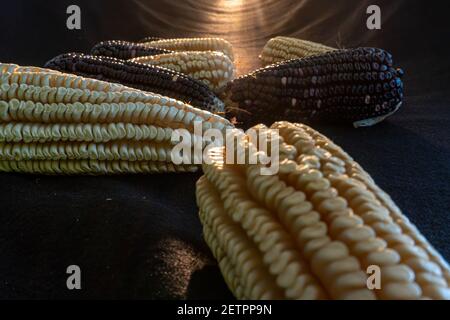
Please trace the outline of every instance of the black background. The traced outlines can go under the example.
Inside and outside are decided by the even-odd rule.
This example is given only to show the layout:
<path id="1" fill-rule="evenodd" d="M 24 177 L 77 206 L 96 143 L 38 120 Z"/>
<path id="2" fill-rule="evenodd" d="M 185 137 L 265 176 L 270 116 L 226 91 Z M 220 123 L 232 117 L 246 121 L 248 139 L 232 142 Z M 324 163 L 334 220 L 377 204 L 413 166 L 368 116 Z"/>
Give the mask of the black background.
<path id="1" fill-rule="evenodd" d="M 446 258 L 450 258 L 450 118 L 448 86 L 450 79 L 450 25 L 446 1 L 414 1 L 256 0 L 212 0 L 56 1 L 2 1 L 0 12 L 0 61 L 29 65 L 41 65 L 57 54 L 70 51 L 88 51 L 97 41 L 109 39 L 135 40 L 145 36 L 179 37 L 186 36 L 220 36 L 230 40 L 236 49 L 238 72 L 243 73 L 259 66 L 257 56 L 265 42 L 274 35 L 289 35 L 337 46 L 380 46 L 393 53 L 396 63 L 405 70 L 406 100 L 398 113 L 375 127 L 358 130 L 343 126 L 316 126 L 353 156 L 392 197 L 403 211 Z M 200 174 L 176 174 L 92 177 L 72 177 L 29 175 L 0 173 L 0 298 L 232 298 L 203 239 L 195 202 L 195 182 Z M 365 10 L 369 4 L 379 4 L 382 10 L 382 30 L 367 31 Z M 66 7 L 71 4 L 80 5 L 82 12 L 82 30 L 72 32 L 66 28 Z M 66 290 L 66 267 L 73 263 L 82 268 L 82 291 Z"/>

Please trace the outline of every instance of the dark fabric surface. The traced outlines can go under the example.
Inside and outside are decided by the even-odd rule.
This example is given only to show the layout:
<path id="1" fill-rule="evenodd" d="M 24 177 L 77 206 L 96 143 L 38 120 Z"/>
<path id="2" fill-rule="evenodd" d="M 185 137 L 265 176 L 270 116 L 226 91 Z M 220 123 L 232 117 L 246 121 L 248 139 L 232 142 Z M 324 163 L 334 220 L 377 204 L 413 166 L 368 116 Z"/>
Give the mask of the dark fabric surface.
<path id="1" fill-rule="evenodd" d="M 266 40 L 277 35 L 295 36 L 340 47 L 379 46 L 393 53 L 396 63 L 405 70 L 405 103 L 398 113 L 375 127 L 358 130 L 343 126 L 315 126 L 350 153 L 392 197 L 403 211 L 446 258 L 450 258 L 450 98 L 448 92 L 450 77 L 450 46 L 448 42 L 450 32 L 445 1 L 418 1 L 252 0 L 75 1 L 20 1 L 3 1 L 0 13 L 0 61 L 29 65 L 42 65 L 53 56 L 66 51 L 86 51 L 98 41 L 109 39 L 136 39 L 152 35 L 166 37 L 199 36 L 221 36 L 231 41 L 237 52 L 238 73 L 243 73 L 259 66 L 257 56 Z M 182 174 L 94 177 L 55 177 L 1 173 L 0 181 L 0 298 L 232 298 L 203 239 L 195 202 L 195 182 L 200 174 Z M 369 4 L 379 4 L 382 10 L 382 31 L 368 31 L 365 25 L 366 9 Z M 66 30 L 66 6 L 77 3 L 82 9 L 82 31 Z M 82 268 L 82 291 L 66 290 L 66 267 L 73 263 Z"/>

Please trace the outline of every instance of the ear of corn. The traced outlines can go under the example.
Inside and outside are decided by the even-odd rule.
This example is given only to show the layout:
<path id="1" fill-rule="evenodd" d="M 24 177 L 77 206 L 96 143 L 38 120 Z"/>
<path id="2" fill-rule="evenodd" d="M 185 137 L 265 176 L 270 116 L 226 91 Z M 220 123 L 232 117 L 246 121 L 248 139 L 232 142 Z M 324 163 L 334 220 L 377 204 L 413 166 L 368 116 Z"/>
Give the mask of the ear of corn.
<path id="1" fill-rule="evenodd" d="M 141 57 L 133 59 L 132 61 L 147 64 L 159 66 L 174 70 L 178 72 L 186 74 L 193 78 L 201 81 L 208 85 L 210 89 L 217 92 L 229 82 L 234 76 L 234 64 L 225 54 L 215 51 L 190 51 L 186 52 L 178 52 Z"/>
<path id="2" fill-rule="evenodd" d="M 273 64 L 287 60 L 307 57 L 318 54 L 322 54 L 337 49 L 317 43 L 305 40 L 289 37 L 278 36 L 269 40 L 265 45 L 259 57 L 265 65 Z"/>
<path id="3" fill-rule="evenodd" d="M 450 267 L 394 203 L 391 198 L 376 185 L 368 174 L 346 153 L 331 141 L 306 125 L 279 122 L 272 125 L 271 130 L 280 143 L 280 164 L 278 173 L 274 175 L 261 175 L 260 170 L 263 166 L 259 164 L 228 164 L 224 162 L 224 155 L 216 150 L 211 151 L 213 163 L 203 165 L 204 175 L 197 183 L 197 198 L 205 239 L 218 261 L 226 282 L 237 298 L 256 299 L 278 298 L 309 299 L 450 299 Z M 380 267 L 381 289 L 369 289 L 367 268 L 374 265 Z M 241 144 L 247 154 L 256 152 L 256 144 L 247 135 Z"/>
<path id="4" fill-rule="evenodd" d="M 126 86 L 171 97 L 202 109 L 214 112 L 223 112 L 224 108 L 223 102 L 202 82 L 194 79 L 184 74 L 163 67 L 148 65 L 130 61 L 125 61 L 108 57 L 99 57 L 73 53 L 59 55 L 46 63 L 46 67 L 48 68 L 71 73 L 85 77 L 94 78 L 111 82 L 121 83 Z"/>
<path id="5" fill-rule="evenodd" d="M 156 41 L 145 42 L 149 47 L 160 48 L 168 50 L 177 51 L 218 51 L 223 53 L 229 57 L 233 62 L 234 58 L 232 47 L 228 41 L 220 38 L 177 38 L 175 39 L 164 39 Z"/>
<path id="6" fill-rule="evenodd" d="M 255 71 L 247 75 L 236 78 L 226 88 L 224 101 L 231 117 L 235 117 L 247 127 L 259 123 L 267 124 L 278 120 L 301 121 L 352 122 L 355 127 L 373 125 L 394 113 L 400 106 L 403 96 L 402 69 L 394 69 L 391 55 L 382 49 L 372 48 L 359 48 L 346 50 L 338 50 L 319 55 L 279 63 Z"/>
<path id="7" fill-rule="evenodd" d="M 126 41 L 116 40 L 110 40 L 108 41 L 104 41 L 97 44 L 91 49 L 91 54 L 101 56 L 112 57 L 125 60 L 135 58 L 135 57 L 146 56 L 169 53 L 172 51 L 159 48 L 153 48 L 141 43 L 135 43 Z"/>
<path id="8" fill-rule="evenodd" d="M 156 94 L 141 91 L 120 85 L 53 71 L 13 65 L 0 64 L 0 155 L 0 171 L 11 171 L 53 174 L 96 174 L 195 171 L 199 168 L 195 165 L 174 164 L 171 157 L 171 151 L 176 142 L 172 142 L 171 137 L 174 129 L 186 129 L 192 142 L 196 139 L 194 132 L 194 122 L 198 121 L 203 129 L 214 128 L 222 130 L 230 126 L 229 122 L 222 118 L 206 111 L 195 108 L 180 101 Z M 16 70 L 28 70 L 24 72 Z"/>

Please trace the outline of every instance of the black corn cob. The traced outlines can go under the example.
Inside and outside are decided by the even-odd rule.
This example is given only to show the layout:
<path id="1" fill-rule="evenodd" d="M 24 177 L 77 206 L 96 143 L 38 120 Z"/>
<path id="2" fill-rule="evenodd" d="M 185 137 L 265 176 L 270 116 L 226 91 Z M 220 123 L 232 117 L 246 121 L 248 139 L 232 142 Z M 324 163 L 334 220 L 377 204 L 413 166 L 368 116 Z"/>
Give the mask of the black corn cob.
<path id="1" fill-rule="evenodd" d="M 382 49 L 374 48 L 358 48 L 356 49 L 338 50 L 301 59 L 290 60 L 259 69 L 249 74 L 238 78 L 229 83 L 225 91 L 224 101 L 227 107 L 228 116 L 235 119 L 245 127 L 260 123 L 269 124 L 277 120 L 300 121 L 352 122 L 356 126 L 367 126 L 377 123 L 397 110 L 402 102 L 403 94 L 403 84 L 400 78 L 403 74 L 402 69 L 393 69 L 392 55 Z"/>
<path id="2" fill-rule="evenodd" d="M 46 63 L 45 67 L 51 69 L 74 74 L 85 77 L 98 79 L 105 81 L 119 83 L 134 88 L 170 97 L 192 105 L 192 106 L 213 112 L 224 112 L 224 104 L 205 84 L 184 74 L 158 66 L 149 65 L 107 57 L 93 56 L 76 53 L 68 53 L 57 56 Z"/>
<path id="3" fill-rule="evenodd" d="M 137 41 L 137 42 L 142 43 L 156 41 L 164 39 L 165 38 L 150 36 L 143 38 Z"/>
<path id="4" fill-rule="evenodd" d="M 169 50 L 149 47 L 149 46 L 142 43 L 137 43 L 119 40 L 109 40 L 107 41 L 103 41 L 97 44 L 92 48 L 90 53 L 93 55 L 104 56 L 112 57 L 126 60 L 131 59 L 136 57 L 156 55 L 161 54 L 170 53 L 173 51 Z"/>

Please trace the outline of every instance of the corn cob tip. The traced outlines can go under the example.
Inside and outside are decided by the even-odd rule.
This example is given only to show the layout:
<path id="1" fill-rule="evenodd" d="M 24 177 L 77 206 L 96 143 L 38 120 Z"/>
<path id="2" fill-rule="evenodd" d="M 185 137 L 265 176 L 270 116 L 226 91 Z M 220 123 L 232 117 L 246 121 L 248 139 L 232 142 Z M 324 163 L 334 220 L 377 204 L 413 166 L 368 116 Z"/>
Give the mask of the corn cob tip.
<path id="1" fill-rule="evenodd" d="M 68 69 L 73 69 L 73 71 L 75 71 L 74 66 L 75 58 L 78 56 L 84 56 L 84 54 L 79 52 L 72 52 L 68 53 L 63 53 L 54 57 L 46 62 L 43 67 L 46 68 L 54 70 L 62 69 L 63 65 L 68 67 Z"/>

